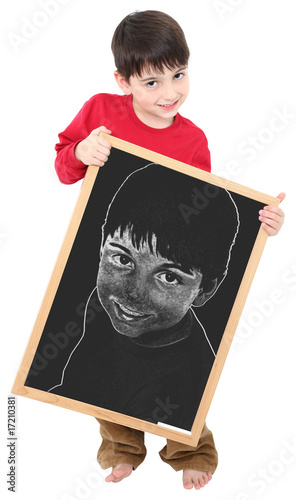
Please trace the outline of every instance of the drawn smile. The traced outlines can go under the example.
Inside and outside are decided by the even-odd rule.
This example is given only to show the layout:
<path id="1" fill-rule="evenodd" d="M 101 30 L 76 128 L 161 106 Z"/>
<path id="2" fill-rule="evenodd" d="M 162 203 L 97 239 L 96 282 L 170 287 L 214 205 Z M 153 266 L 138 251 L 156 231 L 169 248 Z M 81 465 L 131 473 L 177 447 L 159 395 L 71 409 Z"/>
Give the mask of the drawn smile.
<path id="1" fill-rule="evenodd" d="M 151 316 L 150 314 L 144 314 L 126 307 L 113 300 L 114 307 L 115 311 L 116 314 L 119 319 L 124 319 L 128 321 L 136 321 L 145 319 Z"/>

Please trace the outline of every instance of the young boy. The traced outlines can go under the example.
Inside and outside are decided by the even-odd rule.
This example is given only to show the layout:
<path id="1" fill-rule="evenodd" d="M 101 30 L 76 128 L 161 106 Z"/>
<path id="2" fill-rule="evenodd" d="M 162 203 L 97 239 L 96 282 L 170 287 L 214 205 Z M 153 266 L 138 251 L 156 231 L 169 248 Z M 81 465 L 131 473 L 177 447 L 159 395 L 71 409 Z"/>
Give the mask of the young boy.
<path id="1" fill-rule="evenodd" d="M 178 113 L 180 107 L 187 98 L 189 90 L 188 62 L 189 51 L 183 32 L 178 24 L 169 15 L 156 11 L 144 11 L 129 15 L 121 22 L 115 31 L 112 42 L 112 48 L 116 65 L 115 78 L 124 95 L 97 94 L 88 101 L 64 132 L 59 135 L 60 142 L 56 145 L 57 157 L 55 165 L 60 181 L 67 184 L 83 179 L 88 165 L 103 166 L 107 160 L 110 152 L 110 143 L 100 136 L 100 132 L 110 133 L 120 138 L 210 172 L 210 156 L 205 135 L 198 127 Z M 114 466 L 112 472 L 105 480 L 117 482 L 130 475 L 146 456 L 142 432 L 100 420 L 103 440 L 98 458 L 103 468 Z M 185 488 L 199 488 L 207 484 L 217 465 L 217 458 L 212 435 L 205 426 L 198 445 L 194 448 L 169 441 L 161 454 L 162 459 L 176 470 L 183 470 L 183 483 Z M 270 235 L 277 234 L 284 220 L 284 215 L 280 208 L 266 207 L 261 212 L 259 218 Z M 281 193 L 278 198 L 284 199 L 285 195 Z"/>

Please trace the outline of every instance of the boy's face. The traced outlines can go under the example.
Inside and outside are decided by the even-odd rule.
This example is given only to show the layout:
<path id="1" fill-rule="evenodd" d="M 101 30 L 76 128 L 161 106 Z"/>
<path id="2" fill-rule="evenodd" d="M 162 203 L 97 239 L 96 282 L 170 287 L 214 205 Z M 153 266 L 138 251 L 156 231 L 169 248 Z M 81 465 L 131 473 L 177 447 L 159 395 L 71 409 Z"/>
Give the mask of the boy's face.
<path id="1" fill-rule="evenodd" d="M 197 271 L 193 271 L 188 274 L 176 263 L 168 260 L 156 254 L 155 250 L 152 254 L 146 242 L 137 250 L 132 243 L 129 231 L 125 231 L 121 237 L 118 229 L 112 238 L 109 234 L 101 253 L 101 259 L 97 281 L 98 294 L 103 306 L 108 313 L 114 327 L 119 333 L 134 338 L 146 332 L 166 329 L 178 323 L 184 316 L 198 294 L 202 278 L 202 274 Z M 153 241 L 153 248 L 155 249 L 156 237 Z"/>
<path id="2" fill-rule="evenodd" d="M 173 70 L 165 68 L 161 74 L 155 70 L 151 69 L 144 71 L 141 76 L 135 75 L 130 77 L 129 83 L 119 74 L 115 71 L 115 76 L 118 84 L 125 94 L 132 94 L 134 111 L 140 120 L 147 125 L 154 128 L 164 128 L 171 125 L 180 107 L 187 98 L 189 91 L 189 79 L 187 67 L 180 67 Z"/>

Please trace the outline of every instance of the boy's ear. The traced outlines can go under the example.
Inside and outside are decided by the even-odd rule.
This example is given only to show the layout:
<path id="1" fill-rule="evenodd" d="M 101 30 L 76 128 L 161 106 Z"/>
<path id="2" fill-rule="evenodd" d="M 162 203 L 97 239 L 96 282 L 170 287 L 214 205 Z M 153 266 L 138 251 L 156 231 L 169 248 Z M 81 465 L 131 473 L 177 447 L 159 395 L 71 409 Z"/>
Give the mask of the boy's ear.
<path id="1" fill-rule="evenodd" d="M 115 79 L 117 83 L 120 88 L 124 93 L 124 94 L 129 95 L 132 93 L 128 82 L 124 76 L 122 75 L 117 71 L 114 72 Z"/>
<path id="2" fill-rule="evenodd" d="M 204 287 L 201 287 L 198 294 L 191 305 L 199 307 L 203 305 L 213 296 L 217 289 L 219 284 L 222 282 L 220 280 L 219 283 L 217 278 L 215 279 L 207 282 Z"/>

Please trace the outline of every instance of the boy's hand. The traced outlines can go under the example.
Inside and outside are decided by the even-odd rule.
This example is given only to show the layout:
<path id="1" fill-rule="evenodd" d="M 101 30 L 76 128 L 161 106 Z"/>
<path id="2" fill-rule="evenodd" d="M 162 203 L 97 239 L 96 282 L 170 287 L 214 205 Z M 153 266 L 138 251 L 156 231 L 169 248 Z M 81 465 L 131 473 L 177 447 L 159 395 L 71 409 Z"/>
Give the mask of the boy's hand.
<path id="1" fill-rule="evenodd" d="M 102 167 L 108 159 L 109 153 L 110 155 L 111 144 L 100 136 L 100 131 L 111 135 L 111 131 L 107 129 L 103 126 L 93 130 L 87 138 L 78 143 L 75 149 L 75 157 L 80 161 L 86 165 L 94 165 Z"/>
<path id="2" fill-rule="evenodd" d="M 281 208 L 277 207 L 270 206 L 266 206 L 261 210 L 259 212 L 259 219 L 262 223 L 263 228 L 268 232 L 269 236 L 277 235 L 284 222 L 285 215 Z M 285 193 L 280 193 L 277 197 L 282 201 L 284 200 L 286 196 Z"/>

